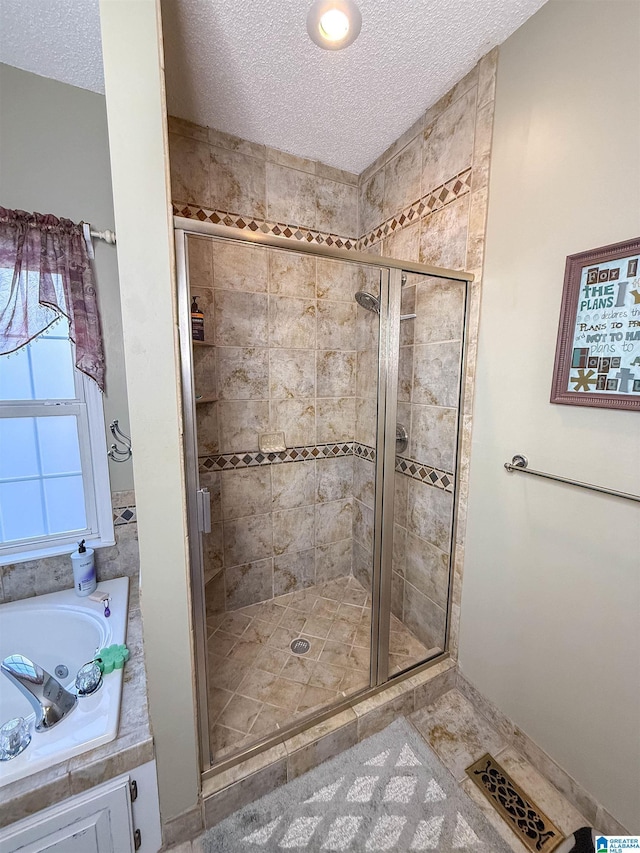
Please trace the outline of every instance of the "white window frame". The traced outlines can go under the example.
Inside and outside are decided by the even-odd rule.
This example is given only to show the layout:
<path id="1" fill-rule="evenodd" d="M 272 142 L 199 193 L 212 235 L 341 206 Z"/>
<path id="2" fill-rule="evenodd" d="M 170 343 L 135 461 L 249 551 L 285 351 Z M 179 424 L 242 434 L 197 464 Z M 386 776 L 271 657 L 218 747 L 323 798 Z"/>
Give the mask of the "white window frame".
<path id="1" fill-rule="evenodd" d="M 0 566 L 73 552 L 77 542 L 83 537 L 90 548 L 108 547 L 115 544 L 110 484 L 106 448 L 106 435 L 102 394 L 93 380 L 74 367 L 75 400 L 24 400 L 0 401 L 0 417 L 51 417 L 68 415 L 77 416 L 78 432 L 87 524 L 84 530 L 32 538 L 0 545 Z M 72 357 L 76 356 L 71 343 Z"/>

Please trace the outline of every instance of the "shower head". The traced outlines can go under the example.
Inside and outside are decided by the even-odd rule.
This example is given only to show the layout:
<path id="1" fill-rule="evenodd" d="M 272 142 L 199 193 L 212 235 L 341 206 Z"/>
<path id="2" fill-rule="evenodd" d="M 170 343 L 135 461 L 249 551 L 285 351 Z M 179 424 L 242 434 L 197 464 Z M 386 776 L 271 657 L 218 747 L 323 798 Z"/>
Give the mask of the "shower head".
<path id="1" fill-rule="evenodd" d="M 358 291 L 355 295 L 355 300 L 359 305 L 367 310 L 377 314 L 380 314 L 380 303 L 378 298 L 368 292 L 362 291 Z M 417 314 L 413 313 L 401 315 L 399 320 L 403 321 L 416 318 Z"/>
<path id="2" fill-rule="evenodd" d="M 369 311 L 379 314 L 380 307 L 378 298 L 367 292 L 363 291 L 358 291 L 355 295 L 356 302 L 362 307 Z"/>

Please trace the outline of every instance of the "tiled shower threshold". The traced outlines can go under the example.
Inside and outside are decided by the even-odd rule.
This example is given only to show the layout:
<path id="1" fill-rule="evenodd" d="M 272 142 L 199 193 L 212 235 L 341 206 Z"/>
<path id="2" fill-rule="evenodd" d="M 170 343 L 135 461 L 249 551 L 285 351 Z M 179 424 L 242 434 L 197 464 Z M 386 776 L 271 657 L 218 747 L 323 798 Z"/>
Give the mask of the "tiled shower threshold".
<path id="1" fill-rule="evenodd" d="M 399 715 L 406 715 L 433 702 L 456 684 L 456 662 L 446 657 L 425 663 L 412 672 L 402 673 L 385 685 L 366 690 L 363 695 L 351 697 L 340 706 L 323 712 L 318 721 L 304 721 L 293 731 L 281 733 L 280 740 L 272 745 L 260 744 L 251 749 L 247 757 L 233 758 L 203 773 L 202 808 L 203 826 L 208 829 L 236 810 L 382 729 Z"/>

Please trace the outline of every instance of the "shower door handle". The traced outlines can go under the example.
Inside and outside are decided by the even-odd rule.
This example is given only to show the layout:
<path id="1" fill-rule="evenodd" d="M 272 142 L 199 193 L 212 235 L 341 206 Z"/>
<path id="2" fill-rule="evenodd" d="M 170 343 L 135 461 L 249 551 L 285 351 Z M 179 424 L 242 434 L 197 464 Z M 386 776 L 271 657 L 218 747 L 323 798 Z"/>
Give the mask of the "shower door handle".
<path id="1" fill-rule="evenodd" d="M 198 530 L 202 533 L 211 533 L 211 527 L 210 492 L 207 488 L 201 488 L 196 493 L 198 524 Z"/>

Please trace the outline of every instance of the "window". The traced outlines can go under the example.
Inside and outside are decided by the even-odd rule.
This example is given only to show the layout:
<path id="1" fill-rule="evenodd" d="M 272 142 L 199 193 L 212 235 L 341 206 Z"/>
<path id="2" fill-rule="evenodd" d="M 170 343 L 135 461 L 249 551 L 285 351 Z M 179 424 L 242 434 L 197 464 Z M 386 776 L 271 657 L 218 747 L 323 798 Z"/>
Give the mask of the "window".
<path id="1" fill-rule="evenodd" d="M 114 543 L 102 399 L 96 384 L 74 367 L 74 350 L 66 318 L 62 317 L 29 344 L 10 356 L 0 356 L 0 564 L 8 563 L 72 551 L 75 542 L 84 538 L 91 547 Z"/>

